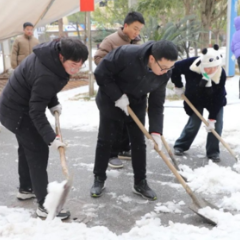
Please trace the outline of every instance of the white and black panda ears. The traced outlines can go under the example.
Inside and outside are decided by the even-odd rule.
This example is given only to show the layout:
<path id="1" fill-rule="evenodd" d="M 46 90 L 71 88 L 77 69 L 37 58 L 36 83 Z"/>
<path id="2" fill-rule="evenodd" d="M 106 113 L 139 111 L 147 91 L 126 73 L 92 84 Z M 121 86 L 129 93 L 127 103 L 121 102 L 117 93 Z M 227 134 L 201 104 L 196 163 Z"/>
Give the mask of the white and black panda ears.
<path id="1" fill-rule="evenodd" d="M 202 54 L 206 55 L 208 51 L 208 50 L 209 49 L 205 48 L 203 49 L 202 50 Z M 214 44 L 213 47 L 213 49 L 217 51 L 218 49 L 219 51 L 219 46 L 216 44 Z"/>
<path id="2" fill-rule="evenodd" d="M 203 48 L 205 49 L 202 49 L 202 54 L 205 54 L 203 55 L 207 54 L 207 50 L 208 52 L 207 48 Z"/>
<path id="3" fill-rule="evenodd" d="M 219 46 L 216 44 L 214 44 L 213 47 L 213 49 L 218 50 L 219 50 Z"/>

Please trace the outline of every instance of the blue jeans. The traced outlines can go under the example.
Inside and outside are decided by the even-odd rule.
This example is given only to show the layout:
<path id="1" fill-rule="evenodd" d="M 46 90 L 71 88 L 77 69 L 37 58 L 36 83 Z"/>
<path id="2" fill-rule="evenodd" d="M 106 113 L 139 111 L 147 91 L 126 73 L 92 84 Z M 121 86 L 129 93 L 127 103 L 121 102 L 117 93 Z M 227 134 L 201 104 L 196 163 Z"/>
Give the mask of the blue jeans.
<path id="1" fill-rule="evenodd" d="M 178 149 L 184 151 L 188 150 L 189 149 L 197 134 L 201 125 L 201 120 L 194 112 L 189 118 L 189 119 L 182 132 L 180 136 L 176 141 L 174 145 L 174 149 Z M 211 132 L 207 134 L 207 138 L 206 149 L 207 157 L 219 156 L 220 151 L 219 148 L 219 141 Z M 216 119 L 215 127 L 215 131 L 221 136 L 223 125 L 223 106 L 219 111 L 219 112 Z M 200 113 L 203 114 L 203 108 L 197 108 Z"/>

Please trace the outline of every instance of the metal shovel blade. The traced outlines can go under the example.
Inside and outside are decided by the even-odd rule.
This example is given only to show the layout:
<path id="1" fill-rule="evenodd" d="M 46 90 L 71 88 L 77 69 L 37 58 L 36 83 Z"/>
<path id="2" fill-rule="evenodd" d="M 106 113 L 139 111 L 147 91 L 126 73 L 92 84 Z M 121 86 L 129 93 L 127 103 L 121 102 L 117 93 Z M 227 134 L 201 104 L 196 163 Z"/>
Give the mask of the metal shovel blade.
<path id="1" fill-rule="evenodd" d="M 173 165 L 168 159 L 163 152 L 159 150 L 157 145 L 155 142 L 155 146 L 154 148 L 175 176 L 179 182 L 183 187 L 192 199 L 193 203 L 193 205 L 190 209 L 194 212 L 214 225 L 218 224 L 217 223 L 210 219 L 200 214 L 199 214 L 198 210 L 201 208 L 204 208 L 208 206 L 212 208 L 218 209 L 217 207 L 200 197 L 191 190 L 189 186 L 179 173 Z M 135 114 L 129 106 L 128 107 L 128 112 L 129 114 L 138 126 L 142 131 L 147 138 L 152 140 L 154 143 L 154 140 L 150 134 L 148 132 L 144 126 L 139 120 Z"/>
<path id="2" fill-rule="evenodd" d="M 207 222 L 212 225 L 216 226 L 217 224 L 216 222 L 209 218 L 208 218 L 200 213 L 199 212 L 200 208 L 199 208 L 194 204 L 192 203 L 189 207 L 190 211 L 191 210 L 199 216 L 205 219 L 206 221 Z"/>

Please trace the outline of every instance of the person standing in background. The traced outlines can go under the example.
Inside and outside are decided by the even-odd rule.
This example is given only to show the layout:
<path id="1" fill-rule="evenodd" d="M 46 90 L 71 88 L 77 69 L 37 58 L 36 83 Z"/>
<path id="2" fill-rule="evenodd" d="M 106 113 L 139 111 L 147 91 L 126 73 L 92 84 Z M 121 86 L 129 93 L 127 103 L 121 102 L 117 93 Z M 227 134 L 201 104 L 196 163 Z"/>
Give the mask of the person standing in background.
<path id="1" fill-rule="evenodd" d="M 132 11 L 133 12 L 129 12 L 125 18 L 123 27 L 120 27 L 115 33 L 111 34 L 104 39 L 101 43 L 98 49 L 95 54 L 94 59 L 95 64 L 98 65 L 105 56 L 110 52 L 118 47 L 125 45 L 132 44 L 139 44 L 141 40 L 140 35 L 139 36 L 141 30 L 144 26 L 145 22 L 143 17 L 141 13 Z M 116 169 L 124 167 L 120 159 L 131 160 L 131 156 L 130 143 L 128 134 L 126 126 L 124 125 L 123 129 L 119 137 L 121 140 L 121 144 L 115 142 L 112 147 L 112 149 L 109 162 L 109 166 Z"/>
<path id="2" fill-rule="evenodd" d="M 23 32 L 24 34 L 16 38 L 13 44 L 11 58 L 11 65 L 14 70 L 26 57 L 32 53 L 32 51 L 33 47 L 39 44 L 39 43 L 38 39 L 33 36 L 34 27 L 32 23 L 28 22 L 25 22 L 23 25 Z"/>
<path id="3" fill-rule="evenodd" d="M 237 60 L 239 69 L 240 72 L 240 16 L 239 16 L 235 18 L 234 21 L 236 31 L 233 36 L 231 44 L 231 50 L 235 56 Z M 240 78 L 239 80 L 239 99 L 240 97 Z"/>

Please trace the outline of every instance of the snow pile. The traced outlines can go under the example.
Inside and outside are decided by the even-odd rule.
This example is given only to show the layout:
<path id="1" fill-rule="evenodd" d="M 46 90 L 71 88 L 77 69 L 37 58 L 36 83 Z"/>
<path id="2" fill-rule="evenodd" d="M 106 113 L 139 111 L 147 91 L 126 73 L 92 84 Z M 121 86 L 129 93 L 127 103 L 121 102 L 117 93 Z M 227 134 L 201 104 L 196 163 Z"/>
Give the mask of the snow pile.
<path id="1" fill-rule="evenodd" d="M 161 225 L 161 220 L 156 213 L 152 212 L 147 214 L 137 221 L 135 226 L 129 232 L 117 235 L 110 231 L 105 227 L 100 226 L 89 228 L 84 223 L 73 223 L 69 224 L 63 223 L 57 218 L 50 222 L 32 218 L 27 210 L 19 209 L 11 209 L 0 205 L 0 235 L 2 240 L 14 240 L 18 239 L 31 240 L 38 240 L 42 239 L 49 240 L 93 240 L 91 239 L 105 240 L 157 240 L 161 239 L 166 240 L 203 240 L 239 240 L 240 232 L 240 214 L 234 216 L 231 214 L 218 211 L 207 208 L 201 210 L 201 214 L 205 215 L 209 217 L 214 217 L 218 222 L 218 226 L 211 229 L 203 228 L 185 224 L 169 222 L 169 226 L 165 226 Z"/>
<path id="2" fill-rule="evenodd" d="M 64 191 L 64 186 L 65 186 L 67 182 L 66 180 L 60 183 L 59 183 L 55 181 L 48 184 L 48 194 L 46 197 L 44 204 L 44 206 L 48 212 L 47 220 L 51 220 L 55 217 L 56 211 L 57 208 L 61 198 Z"/>
<path id="3" fill-rule="evenodd" d="M 159 212 L 166 213 L 182 213 L 181 206 L 186 204 L 182 201 L 178 202 L 180 203 L 175 203 L 175 201 L 171 202 L 172 201 L 169 201 L 165 203 L 157 203 L 154 209 L 156 213 L 161 213 Z"/>

